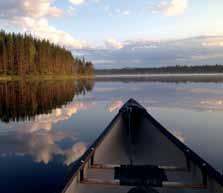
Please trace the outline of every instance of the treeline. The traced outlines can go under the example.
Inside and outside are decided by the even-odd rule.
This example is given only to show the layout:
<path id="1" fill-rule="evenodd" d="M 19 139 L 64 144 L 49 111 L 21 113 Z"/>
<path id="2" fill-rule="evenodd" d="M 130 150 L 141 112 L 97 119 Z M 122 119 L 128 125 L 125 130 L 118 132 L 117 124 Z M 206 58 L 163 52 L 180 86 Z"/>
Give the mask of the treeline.
<path id="1" fill-rule="evenodd" d="M 0 31 L 0 75 L 53 75 L 57 74 L 64 75 L 62 74 L 71 75 L 92 75 L 94 72 L 93 65 L 91 62 L 85 61 L 85 59 L 74 58 L 71 52 L 57 45 L 51 43 L 47 40 L 34 39 L 31 35 L 23 34 L 7 33 L 3 31 Z"/>
<path id="2" fill-rule="evenodd" d="M 109 69 L 95 70 L 95 73 L 99 75 L 103 75 L 122 74 L 164 74 L 171 73 L 175 74 L 184 73 L 223 73 L 223 65 L 219 65 L 217 64 L 215 65 L 211 65 L 193 66 L 171 66 L 163 67 L 145 68 L 132 68 L 114 69 Z"/>

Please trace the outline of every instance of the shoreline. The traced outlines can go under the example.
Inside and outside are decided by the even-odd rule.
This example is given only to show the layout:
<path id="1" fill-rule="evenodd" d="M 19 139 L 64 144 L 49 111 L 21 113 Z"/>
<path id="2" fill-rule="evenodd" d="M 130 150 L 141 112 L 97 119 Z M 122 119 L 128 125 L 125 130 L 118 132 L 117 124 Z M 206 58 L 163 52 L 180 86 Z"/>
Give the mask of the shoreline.
<path id="1" fill-rule="evenodd" d="M 200 73 L 186 74 L 180 73 L 182 74 L 147 74 L 127 75 L 95 75 L 95 80 L 98 81 L 115 81 L 132 82 L 130 81 L 138 82 L 142 81 L 147 82 L 172 82 L 176 83 L 185 82 L 202 82 L 223 83 L 223 73 L 208 73 L 204 74 Z"/>
<path id="2" fill-rule="evenodd" d="M 223 73 L 160 73 L 158 74 L 95 74 L 95 78 L 132 78 L 130 77 L 134 78 L 134 77 L 138 78 L 142 77 L 142 78 L 146 77 L 150 78 L 148 77 L 197 77 L 195 76 L 204 77 L 210 77 L 223 76 Z"/>
<path id="3" fill-rule="evenodd" d="M 95 78 L 95 75 L 82 75 L 84 76 L 78 75 L 28 75 L 24 76 L 12 75 L 0 75 L 0 81 L 12 81 L 29 80 L 43 81 L 46 80 L 69 80 L 86 79 L 91 79 Z"/>
<path id="4" fill-rule="evenodd" d="M 33 81 L 62 80 L 72 80 L 85 79 L 106 80 L 115 80 L 113 81 L 121 80 L 125 81 L 126 80 L 137 80 L 158 81 L 206 81 L 223 82 L 223 73 L 168 73 L 164 73 L 162 74 L 112 74 L 100 75 L 96 74 L 92 75 L 83 75 L 85 76 L 77 75 L 29 75 L 23 76 L 11 75 L 13 76 L 7 75 L 0 75 L 0 81 L 20 81 L 22 80 Z"/>

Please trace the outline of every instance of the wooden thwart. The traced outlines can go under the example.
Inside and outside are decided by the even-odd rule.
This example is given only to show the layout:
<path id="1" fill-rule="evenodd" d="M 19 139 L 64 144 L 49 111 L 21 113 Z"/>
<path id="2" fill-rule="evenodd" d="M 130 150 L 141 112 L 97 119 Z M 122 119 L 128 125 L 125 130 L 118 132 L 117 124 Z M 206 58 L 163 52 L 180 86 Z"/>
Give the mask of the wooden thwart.
<path id="1" fill-rule="evenodd" d="M 195 189 L 205 189 L 205 187 L 201 184 L 190 184 L 178 182 L 163 182 L 162 185 L 162 187 L 167 188 L 178 188 Z M 86 178 L 82 181 L 81 182 L 82 184 L 95 185 L 107 185 L 116 186 L 120 186 L 120 181 L 118 180 L 108 180 L 94 179 Z"/>
<path id="2" fill-rule="evenodd" d="M 114 169 L 116 167 L 120 167 L 120 165 L 110 164 L 94 164 L 90 166 L 90 168 L 97 169 Z M 160 169 L 164 169 L 166 171 L 187 171 L 186 167 L 172 166 L 159 166 Z"/>

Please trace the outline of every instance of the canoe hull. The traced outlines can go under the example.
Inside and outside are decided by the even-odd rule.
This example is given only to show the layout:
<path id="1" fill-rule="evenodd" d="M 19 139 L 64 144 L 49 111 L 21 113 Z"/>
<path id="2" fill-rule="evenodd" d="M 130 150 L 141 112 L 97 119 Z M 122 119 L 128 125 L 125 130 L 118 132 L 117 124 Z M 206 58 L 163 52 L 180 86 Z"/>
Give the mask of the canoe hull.
<path id="1" fill-rule="evenodd" d="M 179 193 L 197 193 L 214 192 L 218 193 L 222 192 L 222 176 L 207 163 L 197 155 L 166 129 L 155 120 L 152 116 L 148 114 L 146 110 L 134 100 L 129 100 L 123 107 L 106 129 L 88 150 L 82 158 L 78 161 L 79 167 L 76 168 L 73 175 L 62 192 L 67 193 L 97 193 L 101 192 L 114 193 L 127 193 L 133 186 L 121 186 L 118 180 L 114 180 L 114 167 L 121 165 L 153 165 L 164 169 L 169 181 L 163 182 L 162 187 L 155 187 L 160 193 L 164 192 Z"/>

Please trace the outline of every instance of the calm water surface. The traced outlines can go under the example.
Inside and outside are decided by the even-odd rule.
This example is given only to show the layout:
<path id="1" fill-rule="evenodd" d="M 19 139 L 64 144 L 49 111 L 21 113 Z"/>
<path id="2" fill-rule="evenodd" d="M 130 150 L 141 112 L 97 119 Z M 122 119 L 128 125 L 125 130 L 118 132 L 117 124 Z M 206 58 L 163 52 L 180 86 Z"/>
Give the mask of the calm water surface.
<path id="1" fill-rule="evenodd" d="M 75 162 L 112 119 L 124 102 L 131 97 L 143 104 L 152 115 L 181 140 L 188 145 L 220 171 L 223 171 L 223 155 L 222 151 L 223 141 L 223 83 L 208 83 L 154 82 L 142 80 L 114 81 L 105 80 L 93 81 L 81 80 L 83 81 L 11 82 L 0 82 L 0 182 L 1 192 L 20 193 L 25 193 L 30 192 L 34 193 L 41 192 L 51 193 L 60 191 L 70 174 Z"/>

